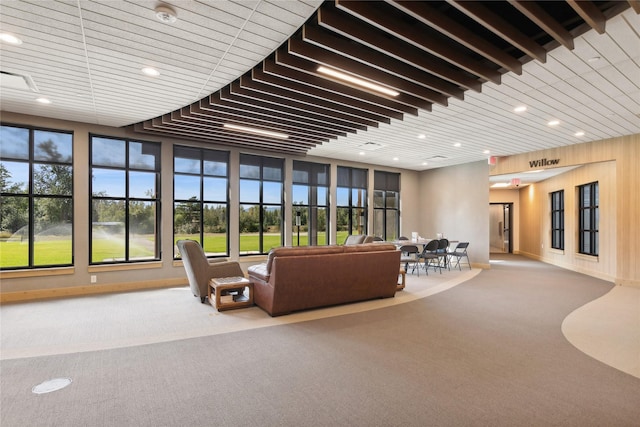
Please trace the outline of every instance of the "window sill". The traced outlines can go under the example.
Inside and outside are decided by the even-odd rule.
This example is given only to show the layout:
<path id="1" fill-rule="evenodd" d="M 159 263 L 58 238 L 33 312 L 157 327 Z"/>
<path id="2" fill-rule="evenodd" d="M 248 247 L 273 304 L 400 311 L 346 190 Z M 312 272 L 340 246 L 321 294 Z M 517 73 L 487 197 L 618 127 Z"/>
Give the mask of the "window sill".
<path id="1" fill-rule="evenodd" d="M 576 253 L 576 259 L 592 262 L 597 263 L 599 262 L 599 257 L 596 255 L 590 255 L 578 253 Z"/>
<path id="2" fill-rule="evenodd" d="M 98 272 L 121 271 L 134 270 L 151 269 L 162 268 L 163 263 L 160 261 L 155 262 L 135 263 L 112 264 L 106 265 L 92 265 L 88 267 L 88 272 L 91 273 Z"/>
<path id="3" fill-rule="evenodd" d="M 61 267 L 57 268 L 53 267 L 54 268 L 30 269 L 18 270 L 4 271 L 0 271 L 0 279 L 31 277 L 53 276 L 58 275 L 73 275 L 75 272 L 75 267 Z"/>

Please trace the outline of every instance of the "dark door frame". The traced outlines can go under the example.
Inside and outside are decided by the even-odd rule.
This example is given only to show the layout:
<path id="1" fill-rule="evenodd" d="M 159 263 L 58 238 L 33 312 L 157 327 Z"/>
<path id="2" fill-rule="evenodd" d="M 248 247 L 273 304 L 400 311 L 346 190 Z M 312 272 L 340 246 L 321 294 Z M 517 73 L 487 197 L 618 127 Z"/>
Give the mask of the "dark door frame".
<path id="1" fill-rule="evenodd" d="M 490 202 L 490 205 L 501 205 L 503 208 L 503 233 L 507 235 L 508 239 L 508 244 L 507 253 L 513 253 L 513 202 Z M 508 229 L 505 225 L 509 224 Z M 505 217 L 508 215 L 508 218 Z"/>

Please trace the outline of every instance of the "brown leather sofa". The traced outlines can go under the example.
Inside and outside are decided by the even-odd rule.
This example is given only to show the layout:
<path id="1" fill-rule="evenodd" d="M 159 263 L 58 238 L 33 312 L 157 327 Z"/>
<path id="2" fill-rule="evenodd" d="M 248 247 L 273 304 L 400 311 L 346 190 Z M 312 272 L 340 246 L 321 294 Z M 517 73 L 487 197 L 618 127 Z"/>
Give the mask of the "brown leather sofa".
<path id="1" fill-rule="evenodd" d="M 400 253 L 392 243 L 369 243 L 363 244 L 335 246 L 287 247 L 274 248 L 270 252 L 266 263 L 254 265 L 248 268 L 248 277 L 253 282 L 254 302 L 272 316 L 278 316 L 296 311 L 372 299 L 393 297 L 396 293 L 400 259 Z"/>

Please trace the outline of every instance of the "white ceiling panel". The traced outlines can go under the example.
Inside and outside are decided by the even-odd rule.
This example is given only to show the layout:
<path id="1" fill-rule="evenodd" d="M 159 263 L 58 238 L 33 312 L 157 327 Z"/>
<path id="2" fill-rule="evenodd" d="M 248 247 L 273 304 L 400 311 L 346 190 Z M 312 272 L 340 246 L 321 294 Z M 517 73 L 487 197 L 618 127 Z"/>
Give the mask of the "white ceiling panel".
<path id="1" fill-rule="evenodd" d="M 1 110 L 113 126 L 125 126 L 167 114 L 213 93 L 248 72 L 287 40 L 314 14 L 322 1 L 264 0 L 167 0 L 177 13 L 177 23 L 165 24 L 155 19 L 154 8 L 161 2 L 154 0 L 1 0 L 0 5 L 0 30 L 19 34 L 23 41 L 21 46 L 1 45 L 0 68 L 4 71 L 31 74 L 40 90 L 39 94 L 2 88 L 0 102 Z M 560 47 L 548 53 L 546 63 L 524 62 L 522 76 L 511 73 L 501 75 L 502 84 L 484 83 L 480 93 L 466 90 L 463 100 L 448 98 L 449 107 L 433 104 L 431 112 L 420 110 L 417 117 L 406 113 L 402 121 L 397 119 L 338 137 L 309 150 L 309 155 L 419 170 L 483 160 L 490 155 L 502 156 L 636 133 L 640 131 L 640 17 L 630 8 L 606 22 L 606 34 L 601 35 L 592 30 L 575 39 L 573 51 Z M 139 73 L 144 65 L 159 68 L 160 76 L 152 79 Z M 32 101 L 39 95 L 50 97 L 53 103 L 46 107 Z M 378 150 L 363 150 L 361 146 L 369 142 L 382 144 Z M 522 103 L 529 108 L 524 114 L 515 114 L 512 109 Z M 563 121 L 559 127 L 551 128 L 546 124 L 553 117 Z M 391 2 L 374 4 L 376 8 L 390 7 Z M 584 130 L 585 137 L 574 137 L 576 130 Z M 431 160 L 435 156 L 445 156 L 440 162 Z M 588 60 L 597 56 L 601 59 L 595 62 Z"/>

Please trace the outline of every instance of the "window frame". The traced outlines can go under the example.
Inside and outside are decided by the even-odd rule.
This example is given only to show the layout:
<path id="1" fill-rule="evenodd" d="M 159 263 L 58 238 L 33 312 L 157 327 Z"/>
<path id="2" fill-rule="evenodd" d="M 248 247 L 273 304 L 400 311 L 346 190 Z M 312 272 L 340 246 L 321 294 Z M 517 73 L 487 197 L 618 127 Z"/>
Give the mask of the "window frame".
<path id="1" fill-rule="evenodd" d="M 239 166 L 238 196 L 239 204 L 238 218 L 240 223 L 238 228 L 239 244 L 239 248 L 238 253 L 240 257 L 267 254 L 274 245 L 267 248 L 265 244 L 265 225 L 266 211 L 272 209 L 279 209 L 279 215 L 278 220 L 280 231 L 280 237 L 276 246 L 280 246 L 284 245 L 284 221 L 285 163 L 283 158 L 260 156 L 252 154 L 240 153 Z M 242 224 L 243 218 L 242 211 L 245 206 L 249 206 L 258 207 L 258 214 L 259 216 L 257 225 L 258 241 L 258 247 L 256 251 L 250 249 L 242 251 L 243 237 Z M 278 183 L 280 187 L 280 192 L 279 203 L 271 202 L 266 202 L 264 197 L 266 193 L 265 183 Z M 243 183 L 249 183 L 253 182 L 258 184 L 258 201 L 243 200 Z M 243 166 L 247 169 L 252 168 L 258 168 L 258 176 L 251 176 L 247 175 L 243 177 Z M 279 170 L 279 180 L 265 175 L 271 175 L 264 172 L 269 169 Z"/>
<path id="2" fill-rule="evenodd" d="M 559 190 L 550 193 L 551 233 L 551 249 L 564 250 L 565 246 L 565 213 L 564 190 Z"/>
<path id="3" fill-rule="evenodd" d="M 136 138 L 126 138 L 90 133 L 89 138 L 89 156 L 88 160 L 91 179 L 89 181 L 89 265 L 106 265 L 156 262 L 161 260 L 161 244 L 162 240 L 161 223 L 161 142 L 147 141 Z M 124 206 L 124 257 L 110 260 L 93 261 L 94 239 L 94 211 L 94 201 L 102 201 L 121 202 Z M 132 227 L 130 215 L 131 202 L 153 203 L 154 207 L 154 227 L 153 234 L 155 238 L 153 246 L 154 256 L 131 258 L 131 245 Z M 124 171 L 124 196 L 97 196 L 93 195 L 94 185 L 94 169 L 99 169 L 107 171 Z M 124 142 L 124 166 L 101 164 L 94 162 L 94 138 Z M 138 173 L 154 173 L 155 196 L 151 197 L 140 197 L 130 196 L 132 185 L 131 172 Z M 156 150 L 155 166 L 151 169 L 131 166 L 131 146 L 136 143 L 147 144 Z"/>
<path id="4" fill-rule="evenodd" d="M 197 147 L 185 146 L 173 144 L 173 207 L 172 226 L 174 246 L 174 260 L 182 259 L 175 243 L 178 239 L 176 231 L 176 207 L 179 203 L 188 204 L 186 203 L 198 204 L 198 211 L 199 215 L 198 222 L 198 239 L 192 239 L 198 241 L 208 258 L 224 257 L 228 257 L 230 252 L 230 232 L 229 228 L 230 218 L 229 207 L 230 203 L 229 199 L 230 177 L 230 152 L 225 150 L 219 150 Z M 212 253 L 208 251 L 208 247 L 205 237 L 206 232 L 205 215 L 206 206 L 211 204 L 224 205 L 225 213 L 225 251 L 222 253 L 218 252 Z M 197 177 L 199 181 L 199 186 L 198 195 L 196 200 L 179 198 L 176 197 L 176 178 L 181 176 L 188 177 Z M 205 196 L 205 181 L 207 178 L 216 179 L 226 179 L 224 200 L 208 200 Z M 176 158 L 198 160 L 199 166 L 197 172 L 176 171 Z M 225 174 L 207 173 L 205 163 L 207 160 L 212 161 L 215 159 L 225 164 Z M 191 152 L 198 157 L 177 156 L 181 150 L 185 153 Z"/>
<path id="5" fill-rule="evenodd" d="M 368 169 L 337 166 L 337 184 L 336 189 L 337 193 L 336 216 L 338 218 L 336 226 L 337 233 L 340 233 L 339 227 L 340 227 L 339 219 L 341 210 L 347 210 L 347 234 L 367 234 L 368 226 Z M 345 188 L 348 193 L 347 205 L 340 205 L 340 190 Z M 360 195 L 360 191 L 364 192 L 358 197 L 362 202 L 362 206 L 354 205 L 353 195 L 355 191 Z M 358 220 L 354 221 L 355 216 Z"/>
<path id="6" fill-rule="evenodd" d="M 322 245 L 328 245 L 330 237 L 330 221 L 330 164 L 315 163 L 303 161 L 293 160 L 292 193 L 292 208 L 293 228 L 297 233 L 295 244 L 299 246 L 300 227 L 306 226 L 306 235 L 308 246 L 317 246 L 319 241 L 325 240 Z M 307 195 L 307 203 L 297 203 L 294 198 L 296 193 L 295 186 L 302 187 L 306 187 Z M 320 222 L 318 215 L 320 209 L 325 209 L 325 221 L 324 236 L 321 236 L 318 229 Z M 324 188 L 325 196 L 322 202 L 318 199 L 318 188 Z M 297 212 L 300 212 L 300 224 L 297 223 L 298 219 Z M 306 174 L 306 178 L 302 177 Z"/>
<path id="7" fill-rule="evenodd" d="M 599 250 L 599 186 L 598 181 L 578 186 L 578 222 L 579 226 L 578 235 L 578 252 L 583 255 L 598 256 Z M 588 201 L 585 195 L 588 188 L 589 194 Z"/>
<path id="8" fill-rule="evenodd" d="M 0 195 L 4 201 L 8 198 L 23 199 L 27 201 L 27 217 L 26 221 L 28 246 L 27 251 L 27 265 L 4 266 L 0 265 L 0 271 L 23 270 L 29 270 L 47 268 L 72 267 L 75 261 L 74 254 L 75 245 L 74 232 L 75 227 L 74 210 L 74 153 L 75 149 L 74 138 L 74 132 L 70 131 L 0 122 L 0 127 L 23 129 L 28 132 L 27 153 L 26 157 L 12 156 L 7 154 L 4 150 L 0 149 L 0 162 L 27 163 L 27 181 L 26 191 L 0 191 Z M 67 216 L 69 216 L 71 229 L 69 234 L 70 244 L 69 262 L 37 264 L 36 237 L 37 228 L 36 219 L 36 212 L 37 200 L 51 199 L 69 202 Z M 66 166 L 70 168 L 70 188 L 68 194 L 45 193 L 38 192 L 34 183 L 34 176 L 39 165 L 48 166 Z M 47 161 L 36 158 L 36 132 L 44 132 L 70 136 L 70 151 L 68 161 Z"/>
<path id="9" fill-rule="evenodd" d="M 373 197 L 374 201 L 373 230 L 374 235 L 380 237 L 384 240 L 397 240 L 400 235 L 400 186 L 401 174 L 392 172 L 380 171 L 374 171 L 374 192 Z M 395 230 L 395 236 L 388 236 L 388 232 L 389 226 L 388 221 L 390 212 L 394 214 L 394 222 L 393 226 Z M 395 194 L 395 207 L 389 207 L 388 205 L 389 192 Z M 378 236 L 377 231 L 379 230 L 378 223 L 378 214 L 381 214 L 382 223 L 381 226 L 382 233 Z M 376 202 L 377 198 L 381 199 L 381 207 L 377 207 Z"/>

